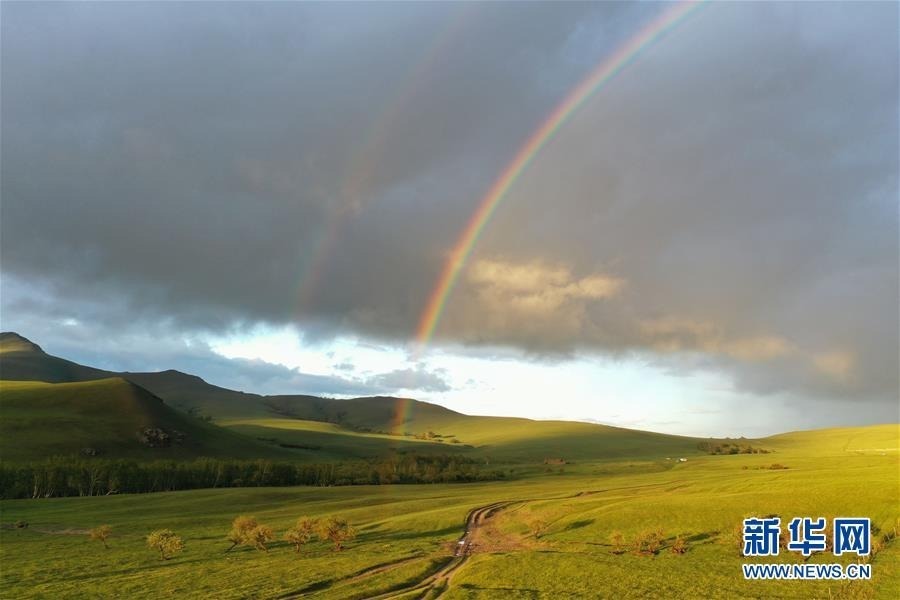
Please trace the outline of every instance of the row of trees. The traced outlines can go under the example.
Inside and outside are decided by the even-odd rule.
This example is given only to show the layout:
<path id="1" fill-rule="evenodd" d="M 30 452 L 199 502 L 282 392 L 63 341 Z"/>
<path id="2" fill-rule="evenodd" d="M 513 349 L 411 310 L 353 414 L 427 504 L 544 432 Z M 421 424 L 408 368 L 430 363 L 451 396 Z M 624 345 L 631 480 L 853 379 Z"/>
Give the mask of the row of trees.
<path id="1" fill-rule="evenodd" d="M 650 556 L 658 554 L 666 542 L 665 534 L 661 527 L 640 532 L 630 540 L 626 539 L 623 533 L 616 531 L 609 536 L 613 554 L 624 554 L 629 547 L 635 555 Z M 688 549 L 687 541 L 679 535 L 670 544 L 669 549 L 675 554 L 685 554 Z"/>
<path id="2" fill-rule="evenodd" d="M 312 541 L 316 535 L 322 540 L 332 543 L 335 551 L 343 550 L 343 544 L 355 538 L 356 531 L 345 518 L 337 516 L 330 516 L 321 520 L 314 519 L 309 517 L 300 517 L 293 527 L 284 532 L 283 539 L 294 546 L 296 552 L 301 552 L 302 547 Z M 267 544 L 274 540 L 275 536 L 271 527 L 260 524 L 253 516 L 240 516 L 235 518 L 227 538 L 233 544 L 225 551 L 228 552 L 239 546 L 251 547 L 261 551 L 268 552 Z"/>
<path id="3" fill-rule="evenodd" d="M 769 450 L 756 447 L 744 442 L 704 442 L 698 443 L 698 449 L 709 454 L 718 455 L 755 454 L 768 454 Z"/>
<path id="4" fill-rule="evenodd" d="M 94 458 L 55 458 L 36 463 L 16 464 L 0 463 L 0 499 L 106 495 L 118 493 L 136 493 L 224 487 L 281 486 L 321 486 L 467 482 L 502 479 L 506 476 L 503 470 L 485 470 L 480 461 L 465 457 L 441 455 L 427 456 L 399 454 L 379 460 L 318 464 L 304 464 L 263 460 L 224 460 L 203 458 L 192 461 L 155 461 L 143 462 Z"/>
<path id="5" fill-rule="evenodd" d="M 338 516 L 330 516 L 320 520 L 301 516 L 292 527 L 283 533 L 283 539 L 294 547 L 297 553 L 317 536 L 320 540 L 330 542 L 335 551 L 341 551 L 347 541 L 355 539 L 356 530 L 345 518 Z M 231 544 L 226 553 L 241 545 L 261 551 L 268 552 L 268 544 L 276 538 L 272 528 L 259 522 L 255 517 L 241 515 L 234 519 L 227 538 Z M 167 560 L 184 549 L 184 540 L 169 529 L 162 529 L 151 532 L 146 538 L 147 547 L 160 553 L 160 559 Z M 89 539 L 103 543 L 104 548 L 108 548 L 108 540 L 112 533 L 112 528 L 108 525 L 101 525 L 88 532 Z"/>

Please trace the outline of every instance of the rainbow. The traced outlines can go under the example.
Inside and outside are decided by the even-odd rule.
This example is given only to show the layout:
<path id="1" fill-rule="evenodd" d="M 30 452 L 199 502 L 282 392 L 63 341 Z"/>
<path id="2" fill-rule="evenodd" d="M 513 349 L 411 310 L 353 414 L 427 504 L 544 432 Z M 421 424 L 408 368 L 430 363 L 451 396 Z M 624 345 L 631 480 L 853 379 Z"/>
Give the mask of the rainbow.
<path id="1" fill-rule="evenodd" d="M 404 426 L 407 420 L 411 416 L 412 400 L 407 398 L 397 398 L 394 408 L 394 417 L 391 423 L 389 431 L 396 435 L 401 435 L 405 433 Z"/>
<path id="2" fill-rule="evenodd" d="M 572 90 L 541 125 L 534 131 L 493 183 L 470 218 L 449 255 L 421 315 L 416 332 L 416 339 L 419 349 L 424 348 L 432 338 L 443 313 L 448 299 L 477 242 L 498 206 L 509 190 L 545 145 L 589 98 L 630 64 L 641 52 L 655 43 L 667 32 L 679 24 L 702 5 L 704 1 L 684 1 L 676 4 L 647 25 L 609 56 Z"/>
<path id="3" fill-rule="evenodd" d="M 302 267 L 296 288 L 298 318 L 312 302 L 330 257 L 339 241 L 342 227 L 347 217 L 358 213 L 373 179 L 383 149 L 387 144 L 390 132 L 402 118 L 410 102 L 415 99 L 422 86 L 435 71 L 435 67 L 450 50 L 478 9 L 476 4 L 467 4 L 455 10 L 445 25 L 413 63 L 406 76 L 404 82 L 384 105 L 351 154 L 341 182 L 339 194 L 340 203 L 337 208 L 328 211 L 327 220 Z"/>

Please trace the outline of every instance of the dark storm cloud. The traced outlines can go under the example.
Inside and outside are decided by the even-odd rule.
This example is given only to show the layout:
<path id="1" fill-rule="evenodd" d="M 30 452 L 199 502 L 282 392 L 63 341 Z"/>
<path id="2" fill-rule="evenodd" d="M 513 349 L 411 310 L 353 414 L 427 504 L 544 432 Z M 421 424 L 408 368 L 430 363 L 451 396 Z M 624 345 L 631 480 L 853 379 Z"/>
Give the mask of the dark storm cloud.
<path id="1" fill-rule="evenodd" d="M 6 4 L 2 23 L 2 255 L 5 326 L 32 319 L 71 318 L 130 330 L 163 321 L 175 331 L 220 330 L 263 322 L 297 323 L 312 336 L 350 332 L 402 342 L 410 337 L 448 250 L 493 178 L 568 89 L 662 7 L 648 4 L 388 4 L 236 3 L 227 5 L 126 3 Z M 740 4 L 712 4 L 651 49 L 580 110 L 511 190 L 464 273 L 438 333 L 440 341 L 513 346 L 539 355 L 583 351 L 635 353 L 672 365 L 727 369 L 745 389 L 896 401 L 898 349 L 897 142 L 897 6 L 893 4 Z"/>

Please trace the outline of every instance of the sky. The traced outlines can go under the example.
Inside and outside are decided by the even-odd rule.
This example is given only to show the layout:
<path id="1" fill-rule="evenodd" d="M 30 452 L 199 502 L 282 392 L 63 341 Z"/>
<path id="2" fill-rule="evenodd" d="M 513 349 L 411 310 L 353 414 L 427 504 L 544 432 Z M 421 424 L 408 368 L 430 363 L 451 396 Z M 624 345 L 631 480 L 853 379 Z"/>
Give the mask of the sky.
<path id="1" fill-rule="evenodd" d="M 514 181 L 472 247 L 429 339 L 416 338 L 424 312 L 452 252 L 489 189 L 530 137 L 580 83 L 673 5 L 653 3 L 34 3 L 0 4 L 0 327 L 23 334 L 51 353 L 94 366 L 120 370 L 182 369 L 225 387 L 260 393 L 307 393 L 338 397 L 396 393 L 470 413 L 580 420 L 691 435 L 758 435 L 818 427 L 900 421 L 900 250 L 898 228 L 899 6 L 895 3 L 707 3 L 656 38 L 572 114 Z"/>

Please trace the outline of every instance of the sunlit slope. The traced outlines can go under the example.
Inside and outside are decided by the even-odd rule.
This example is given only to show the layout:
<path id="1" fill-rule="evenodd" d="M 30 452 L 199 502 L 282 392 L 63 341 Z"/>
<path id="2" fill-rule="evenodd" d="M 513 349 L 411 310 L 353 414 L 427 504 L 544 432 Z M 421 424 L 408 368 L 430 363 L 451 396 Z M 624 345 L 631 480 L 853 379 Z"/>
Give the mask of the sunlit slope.
<path id="1" fill-rule="evenodd" d="M 442 440 L 446 446 L 462 445 L 475 447 L 480 453 L 508 459 L 528 459 L 560 458 L 570 461 L 593 458 L 647 457 L 676 457 L 697 452 L 699 439 L 632 430 L 589 423 L 566 421 L 540 421 L 521 418 L 464 415 L 437 405 L 395 398 L 364 398 L 336 401 L 325 400 L 323 404 L 302 404 L 289 398 L 271 397 L 266 400 L 273 406 L 283 406 L 282 414 L 309 420 L 327 420 L 357 431 L 387 432 L 411 438 L 416 436 Z M 277 421 L 269 420 L 268 427 L 277 426 Z"/>
<path id="2" fill-rule="evenodd" d="M 469 416 L 447 411 L 452 414 L 406 420 L 395 435 L 374 434 L 370 432 L 390 432 L 392 423 L 373 420 L 357 421 L 367 431 L 353 430 L 345 427 L 308 420 L 281 418 L 226 420 L 221 424 L 258 437 L 274 437 L 278 439 L 319 440 L 324 448 L 345 447 L 350 453 L 354 444 L 385 444 L 393 448 L 403 448 L 421 452 L 461 452 L 514 462 L 541 462 L 547 459 L 574 462 L 595 459 L 642 458 L 675 458 L 699 454 L 699 439 L 638 431 L 587 423 L 558 421 L 537 421 L 516 418 Z M 419 440 L 416 436 L 427 438 L 430 442 Z"/>
<path id="3" fill-rule="evenodd" d="M 306 396 L 266 396 L 263 401 L 274 414 L 308 420 L 324 421 L 341 424 L 349 428 L 363 430 L 403 432 L 404 426 L 410 423 L 420 427 L 430 424 L 439 423 L 467 416 L 441 406 L 409 399 L 381 396 L 336 400 Z"/>
<path id="4" fill-rule="evenodd" d="M 897 453 L 900 449 L 900 423 L 868 426 L 836 428 L 791 432 L 777 435 L 759 440 L 759 442 L 778 451 L 789 452 L 828 454 L 850 453 L 867 454 Z"/>
<path id="5" fill-rule="evenodd" d="M 289 451 L 272 447 L 188 416 L 167 406 L 161 399 L 136 385 L 120 378 L 110 378 L 96 381 L 54 384 L 41 382 L 0 381 L 0 453 L 4 460 L 36 460 L 55 455 L 77 455 L 87 452 L 107 458 L 186 458 L 198 456 L 246 457 L 291 456 Z M 158 428 L 170 436 L 169 441 L 148 443 L 139 438 L 145 428 Z"/>
<path id="6" fill-rule="evenodd" d="M 406 452 L 418 454 L 452 454 L 470 452 L 471 448 L 460 445 L 377 433 L 359 432 L 347 429 L 333 423 L 306 420 L 279 418 L 263 418 L 259 419 L 228 420 L 218 421 L 222 426 L 255 439 L 267 440 L 274 444 L 288 447 L 295 451 L 299 457 L 311 461 L 330 459 L 367 459 L 385 457 L 396 452 Z"/>

